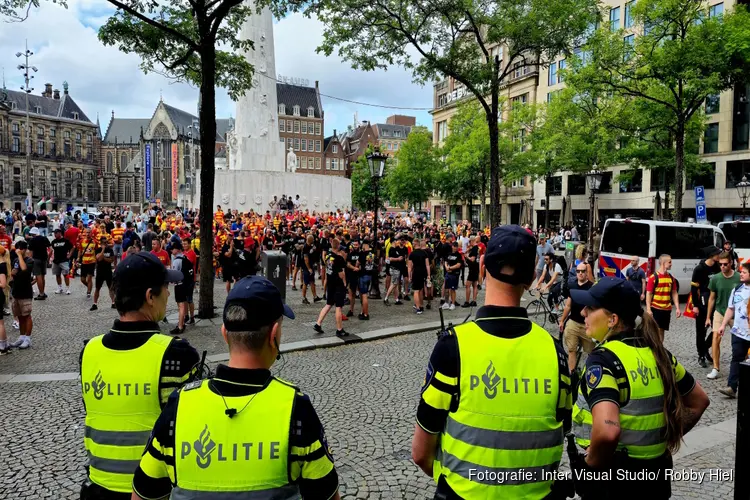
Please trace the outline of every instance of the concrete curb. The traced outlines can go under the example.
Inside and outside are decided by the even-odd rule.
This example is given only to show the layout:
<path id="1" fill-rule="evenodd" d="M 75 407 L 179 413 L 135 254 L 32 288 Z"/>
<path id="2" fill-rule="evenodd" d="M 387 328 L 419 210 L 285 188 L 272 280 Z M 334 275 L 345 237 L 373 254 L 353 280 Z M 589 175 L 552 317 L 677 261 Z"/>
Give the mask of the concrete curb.
<path id="1" fill-rule="evenodd" d="M 344 339 L 336 337 L 323 337 L 281 344 L 280 349 L 282 353 L 286 353 L 316 349 L 342 346 L 353 343 L 382 339 L 399 335 L 417 333 L 433 330 L 437 332 L 440 327 L 440 321 L 392 327 L 356 334 L 352 334 Z M 0 383 L 48 382 L 56 381 L 79 380 L 79 372 L 61 372 L 59 373 L 17 374 L 0 374 Z M 223 362 L 229 359 L 228 353 L 221 353 L 207 356 L 206 360 L 212 363 Z"/>

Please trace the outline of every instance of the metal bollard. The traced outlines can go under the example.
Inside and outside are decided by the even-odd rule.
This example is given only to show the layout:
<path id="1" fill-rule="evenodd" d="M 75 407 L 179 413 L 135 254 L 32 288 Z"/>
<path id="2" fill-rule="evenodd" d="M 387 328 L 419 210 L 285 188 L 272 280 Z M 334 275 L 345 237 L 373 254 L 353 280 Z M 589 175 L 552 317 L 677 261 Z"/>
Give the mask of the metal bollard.
<path id="1" fill-rule="evenodd" d="M 735 459 L 735 479 L 734 500 L 745 500 L 750 499 L 750 474 L 745 474 L 750 464 L 750 364 L 746 361 L 740 363 L 737 411 L 736 452 Z"/>

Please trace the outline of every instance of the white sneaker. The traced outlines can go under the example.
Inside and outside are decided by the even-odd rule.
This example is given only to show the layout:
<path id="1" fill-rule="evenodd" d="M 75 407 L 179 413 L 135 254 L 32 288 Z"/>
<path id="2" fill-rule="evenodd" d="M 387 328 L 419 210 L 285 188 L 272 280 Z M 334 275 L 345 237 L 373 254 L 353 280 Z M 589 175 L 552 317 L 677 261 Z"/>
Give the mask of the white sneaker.
<path id="1" fill-rule="evenodd" d="M 443 310 L 448 310 L 450 307 L 450 305 L 446 302 L 439 308 Z"/>
<path id="2" fill-rule="evenodd" d="M 18 347 L 20 349 L 26 349 L 30 347 L 31 347 L 31 338 L 28 336 L 26 336 L 23 341 Z"/>
<path id="3" fill-rule="evenodd" d="M 65 291 L 66 296 L 67 295 L 71 295 L 70 287 L 69 289 L 68 287 Z"/>
<path id="4" fill-rule="evenodd" d="M 721 375 L 720 371 L 715 368 L 714 367 L 708 375 L 707 373 L 707 378 L 710 379 L 716 379 L 720 377 Z"/>
<path id="5" fill-rule="evenodd" d="M 63 289 L 61 288 L 59 288 L 53 293 L 57 294 L 61 294 L 63 293 Z"/>
<path id="6" fill-rule="evenodd" d="M 19 322 L 14 320 L 12 323 L 12 327 L 17 330 L 20 328 Z"/>
<path id="7" fill-rule="evenodd" d="M 455 304 L 453 303 L 451 303 L 449 307 L 449 310 L 454 310 L 455 308 Z"/>

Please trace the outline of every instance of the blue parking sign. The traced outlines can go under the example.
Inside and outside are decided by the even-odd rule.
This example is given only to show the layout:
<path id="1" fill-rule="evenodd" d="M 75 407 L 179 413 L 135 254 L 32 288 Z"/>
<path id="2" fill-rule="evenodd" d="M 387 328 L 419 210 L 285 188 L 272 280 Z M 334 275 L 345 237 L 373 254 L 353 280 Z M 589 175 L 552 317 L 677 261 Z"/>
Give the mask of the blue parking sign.
<path id="1" fill-rule="evenodd" d="M 696 219 L 699 221 L 705 221 L 707 220 L 705 203 L 696 203 Z"/>
<path id="2" fill-rule="evenodd" d="M 704 187 L 702 186 L 696 186 L 694 189 L 696 202 L 704 202 L 705 200 L 705 194 Z"/>

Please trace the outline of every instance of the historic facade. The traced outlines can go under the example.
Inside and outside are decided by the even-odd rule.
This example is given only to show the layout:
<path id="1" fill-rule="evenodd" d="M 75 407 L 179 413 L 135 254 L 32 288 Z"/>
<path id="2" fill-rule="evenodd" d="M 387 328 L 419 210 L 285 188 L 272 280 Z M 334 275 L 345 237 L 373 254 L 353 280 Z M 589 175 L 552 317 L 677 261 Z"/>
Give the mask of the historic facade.
<path id="1" fill-rule="evenodd" d="M 100 187 L 97 181 L 97 172 L 100 164 L 99 149 L 101 137 L 98 125 L 91 121 L 70 95 L 68 84 L 64 81 L 62 94 L 48 83 L 41 95 L 28 94 L 28 111 L 26 107 L 27 95 L 23 92 L 0 89 L 0 209 L 21 209 L 27 202 L 29 189 L 32 203 L 36 203 L 45 197 L 48 209 L 64 210 L 71 206 L 97 206 L 100 198 Z M 31 141 L 31 179 L 27 172 L 27 132 Z M 29 126 L 27 131 L 27 110 Z"/>

